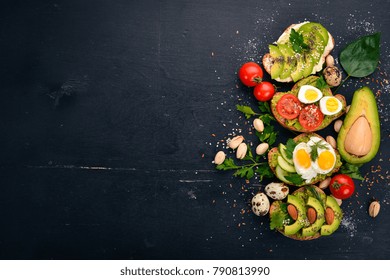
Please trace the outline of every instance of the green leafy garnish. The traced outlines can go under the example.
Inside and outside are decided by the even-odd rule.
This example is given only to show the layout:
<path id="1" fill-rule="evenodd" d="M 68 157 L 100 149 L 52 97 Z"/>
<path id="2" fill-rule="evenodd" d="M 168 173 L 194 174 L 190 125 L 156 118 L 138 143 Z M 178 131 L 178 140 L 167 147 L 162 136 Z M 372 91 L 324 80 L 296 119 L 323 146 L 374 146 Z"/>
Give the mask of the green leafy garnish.
<path id="1" fill-rule="evenodd" d="M 343 163 L 339 171 L 339 173 L 349 175 L 351 178 L 364 181 L 364 177 L 361 174 L 359 168 L 359 166 L 353 164 L 347 163 Z"/>
<path id="2" fill-rule="evenodd" d="M 272 178 L 274 175 L 269 166 L 267 162 L 260 162 L 258 157 L 254 158 L 249 145 L 248 146 L 248 151 L 246 155 L 243 159 L 243 161 L 249 161 L 249 163 L 242 165 L 237 165 L 232 158 L 228 158 L 221 164 L 216 166 L 216 170 L 225 170 L 223 171 L 232 170 L 237 170 L 233 174 L 233 176 L 238 177 L 245 178 L 249 180 L 256 174 L 259 176 L 259 181 L 261 182 L 265 176 L 265 178 Z"/>
<path id="3" fill-rule="evenodd" d="M 314 143 L 314 144 L 311 148 L 310 156 L 312 161 L 315 161 L 318 157 L 318 150 L 316 149 L 324 149 L 328 150 L 328 148 L 326 144 L 324 144 L 322 140 L 318 140 L 320 141 Z"/>
<path id="4" fill-rule="evenodd" d="M 321 74 L 320 79 L 319 77 L 316 81 L 316 87 L 321 90 L 327 88 L 329 88 L 329 86 L 322 75 Z"/>
<path id="5" fill-rule="evenodd" d="M 280 211 L 274 211 L 270 216 L 270 229 L 272 230 L 279 229 L 283 229 L 284 226 L 284 222 L 286 217 L 284 213 Z"/>
<path id="6" fill-rule="evenodd" d="M 256 131 L 256 134 L 261 142 L 267 142 L 270 146 L 274 144 L 276 140 L 278 133 L 279 132 L 274 131 L 274 127 L 272 126 L 266 126 L 263 131 L 263 132 L 259 133 L 261 132 Z"/>
<path id="7" fill-rule="evenodd" d="M 264 124 L 269 125 L 272 123 L 270 122 L 275 120 L 275 119 L 272 115 L 267 113 L 268 114 L 264 114 L 259 117 L 263 122 Z"/>
<path id="8" fill-rule="evenodd" d="M 265 113 L 271 113 L 271 110 L 268 102 L 259 102 L 258 105 L 259 103 L 258 107 L 260 111 L 260 112 Z"/>
<path id="9" fill-rule="evenodd" d="M 297 53 L 302 53 L 303 50 L 308 50 L 309 48 L 309 46 L 308 45 L 304 43 L 303 35 L 299 33 L 292 28 L 291 31 L 289 39 L 292 45 L 293 50 Z"/>
<path id="10" fill-rule="evenodd" d="M 255 169 L 255 173 L 258 174 L 260 181 L 262 181 L 264 177 L 265 178 L 273 178 L 274 176 L 274 174 L 270 168 L 268 164 L 263 164 L 265 165 L 260 165 Z"/>
<path id="11" fill-rule="evenodd" d="M 326 206 L 323 200 L 320 195 L 317 191 L 313 186 L 306 186 L 306 190 L 307 189 L 313 194 L 314 198 L 315 198 L 321 203 L 325 210 L 326 208 Z"/>
<path id="12" fill-rule="evenodd" d="M 251 107 L 243 105 L 236 105 L 237 110 L 245 114 L 245 117 L 248 119 L 252 117 L 258 116 L 262 120 L 264 124 L 269 125 L 270 125 L 271 121 L 275 120 L 275 118 L 271 115 L 271 111 L 268 103 L 266 102 L 259 102 L 259 106 L 258 107 L 259 109 L 263 114 L 258 113 L 254 111 Z"/>
<path id="13" fill-rule="evenodd" d="M 245 114 L 245 117 L 248 119 L 253 116 L 259 115 L 261 115 L 253 111 L 251 107 L 243 105 L 236 105 L 237 110 Z"/>
<path id="14" fill-rule="evenodd" d="M 287 143 L 286 144 L 286 155 L 288 159 L 292 159 L 293 157 L 293 152 L 297 144 L 293 139 L 288 139 Z"/>
<path id="15" fill-rule="evenodd" d="M 291 218 L 288 213 L 287 208 L 287 203 L 282 203 L 282 201 L 279 205 L 279 207 L 273 212 L 272 213 L 270 219 L 270 229 L 272 230 L 277 229 L 282 230 L 285 225 L 290 223 L 288 222 L 291 221 Z"/>
<path id="16" fill-rule="evenodd" d="M 286 178 L 286 179 L 294 185 L 297 185 L 298 186 L 303 184 L 304 182 L 304 181 L 300 175 L 296 173 L 292 173 L 284 177 Z"/>
<path id="17" fill-rule="evenodd" d="M 375 34 L 364 36 L 349 44 L 341 51 L 340 56 L 340 62 L 342 66 L 348 75 L 353 77 L 364 77 L 369 75 L 373 73 L 378 65 L 380 54 L 380 41 L 381 33 L 375 33 Z"/>

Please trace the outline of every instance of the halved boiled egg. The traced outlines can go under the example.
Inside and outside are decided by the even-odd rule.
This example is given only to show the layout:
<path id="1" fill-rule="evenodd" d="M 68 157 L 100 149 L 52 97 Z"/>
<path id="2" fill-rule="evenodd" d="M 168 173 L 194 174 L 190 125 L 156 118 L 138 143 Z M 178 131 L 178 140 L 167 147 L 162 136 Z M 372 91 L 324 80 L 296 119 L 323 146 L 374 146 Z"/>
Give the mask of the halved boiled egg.
<path id="1" fill-rule="evenodd" d="M 313 168 L 316 172 L 318 174 L 326 174 L 332 171 L 335 165 L 336 161 L 336 155 L 334 150 L 332 146 L 327 142 L 320 138 L 316 137 L 311 137 L 309 142 L 307 143 L 308 147 L 312 150 L 317 148 L 317 156 L 316 161 L 312 162 Z"/>
<path id="2" fill-rule="evenodd" d="M 333 96 L 326 96 L 322 98 L 319 103 L 321 112 L 325 115 L 334 115 L 341 111 L 342 107 L 342 102 L 341 104 L 340 100 Z"/>
<path id="3" fill-rule="evenodd" d="M 312 163 L 310 155 L 310 148 L 307 144 L 302 142 L 298 144 L 295 148 L 293 152 L 293 162 L 297 173 L 304 179 L 308 182 L 309 182 L 314 178 L 316 177 L 317 173 L 314 169 Z"/>
<path id="4" fill-rule="evenodd" d="M 305 86 L 301 86 L 298 93 L 298 98 L 302 103 L 306 104 L 310 104 L 316 102 L 321 99 L 323 95 L 321 91 L 317 88 L 313 86 L 309 85 L 303 85 Z"/>

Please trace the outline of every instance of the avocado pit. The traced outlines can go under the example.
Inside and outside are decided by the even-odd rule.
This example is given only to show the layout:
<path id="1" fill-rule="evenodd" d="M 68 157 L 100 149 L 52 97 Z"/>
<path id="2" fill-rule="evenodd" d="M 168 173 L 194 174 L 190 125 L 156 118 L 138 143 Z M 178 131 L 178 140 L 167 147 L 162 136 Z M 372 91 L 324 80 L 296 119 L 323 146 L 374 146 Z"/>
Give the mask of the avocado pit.
<path id="1" fill-rule="evenodd" d="M 359 157 L 367 155 L 370 151 L 372 146 L 372 133 L 370 125 L 365 115 L 361 115 L 363 116 L 358 117 L 352 125 L 346 135 L 344 145 L 345 149 L 348 153 Z"/>

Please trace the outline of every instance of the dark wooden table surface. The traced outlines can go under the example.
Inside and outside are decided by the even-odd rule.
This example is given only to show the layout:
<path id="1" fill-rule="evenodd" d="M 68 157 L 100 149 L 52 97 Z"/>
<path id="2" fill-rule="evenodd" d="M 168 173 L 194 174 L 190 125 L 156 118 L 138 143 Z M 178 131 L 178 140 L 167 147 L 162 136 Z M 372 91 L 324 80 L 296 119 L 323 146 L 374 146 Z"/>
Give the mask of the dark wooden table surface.
<path id="1" fill-rule="evenodd" d="M 10 1 L 0 9 L 0 126 L 1 130 L 0 145 L 0 259 L 340 259 L 390 259 L 390 226 L 389 151 L 386 147 L 389 137 L 389 86 L 387 78 L 390 70 L 389 31 L 390 1 L 318 1 L 214 1 L 206 0 L 160 1 L 154 0 L 132 1 Z M 382 130 L 381 150 L 374 160 L 361 168 L 368 180 L 358 184 L 356 195 L 343 203 L 344 220 L 339 230 L 332 236 L 308 242 L 296 242 L 270 230 L 268 217 L 259 218 L 250 213 L 249 202 L 253 194 L 264 187 L 264 183 L 233 178 L 230 172 L 216 172 L 211 162 L 223 139 L 239 132 L 255 142 L 248 133 L 249 125 L 235 109 L 236 104 L 257 105 L 249 90 L 238 82 L 236 72 L 242 63 L 251 60 L 260 62 L 270 43 L 276 40 L 286 26 L 305 20 L 321 22 L 334 36 L 336 43 L 333 53 L 336 58 L 345 45 L 363 35 L 382 31 L 381 59 L 380 68 L 367 79 L 350 79 L 340 91 L 350 100 L 355 89 L 367 84 L 378 96 Z M 380 199 L 382 210 L 375 220 L 366 213 L 371 198 Z M 294 136 L 291 132 L 280 128 L 280 142 Z M 330 128 L 320 133 L 324 136 L 335 134 Z M 285 89 L 292 85 L 278 85 Z"/>

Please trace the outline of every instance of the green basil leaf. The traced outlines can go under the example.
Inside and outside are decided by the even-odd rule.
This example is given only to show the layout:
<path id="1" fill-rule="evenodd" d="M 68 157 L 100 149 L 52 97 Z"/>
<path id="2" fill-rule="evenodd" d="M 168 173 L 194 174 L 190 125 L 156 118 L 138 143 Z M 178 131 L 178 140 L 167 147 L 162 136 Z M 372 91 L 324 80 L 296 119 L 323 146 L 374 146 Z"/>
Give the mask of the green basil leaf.
<path id="1" fill-rule="evenodd" d="M 346 46 L 340 53 L 340 62 L 342 66 L 349 76 L 356 77 L 364 77 L 369 75 L 373 73 L 378 65 L 380 53 L 380 33 L 376 33 L 374 34 L 362 37 Z"/>

